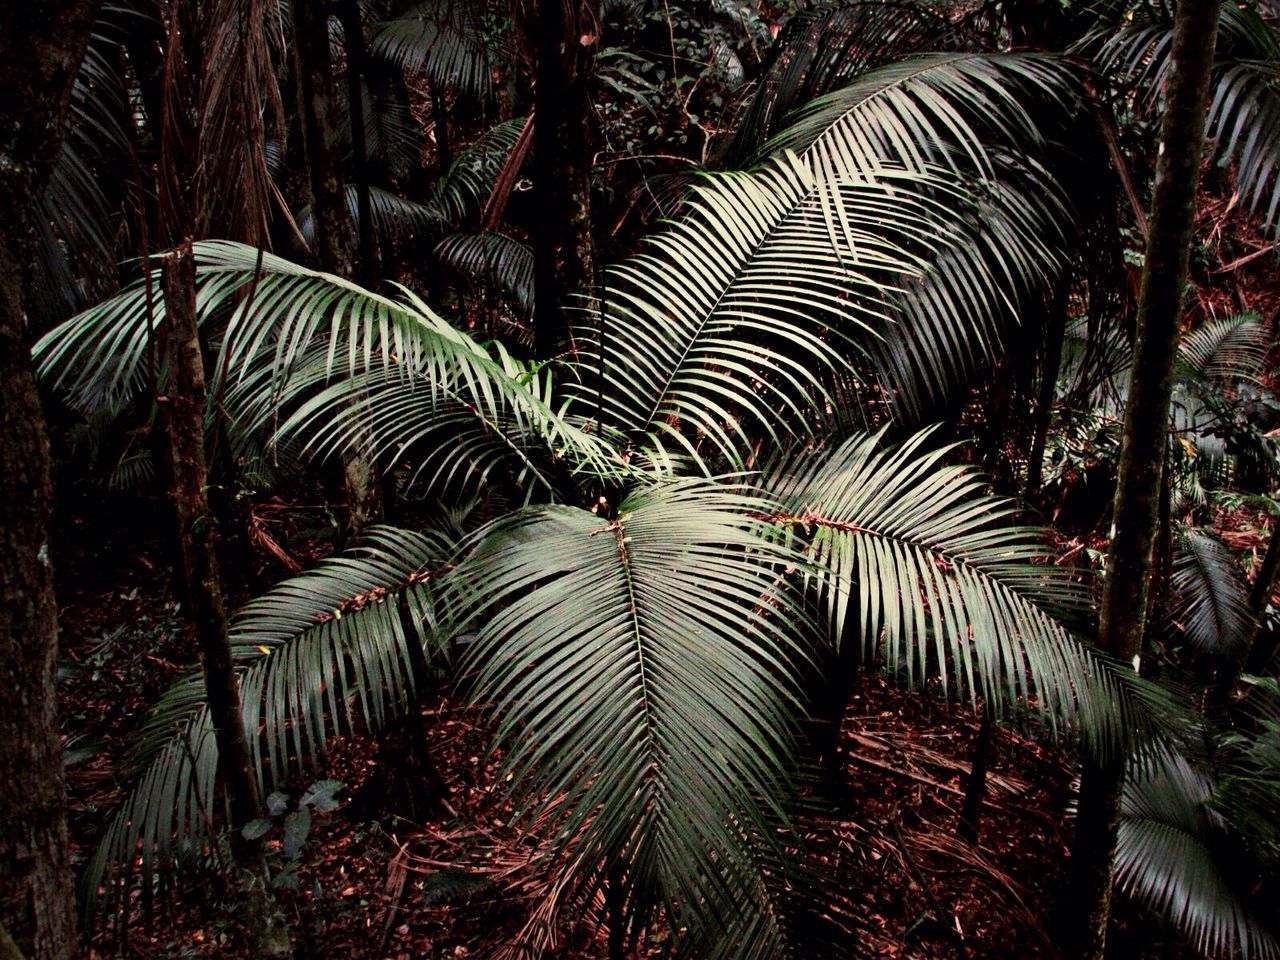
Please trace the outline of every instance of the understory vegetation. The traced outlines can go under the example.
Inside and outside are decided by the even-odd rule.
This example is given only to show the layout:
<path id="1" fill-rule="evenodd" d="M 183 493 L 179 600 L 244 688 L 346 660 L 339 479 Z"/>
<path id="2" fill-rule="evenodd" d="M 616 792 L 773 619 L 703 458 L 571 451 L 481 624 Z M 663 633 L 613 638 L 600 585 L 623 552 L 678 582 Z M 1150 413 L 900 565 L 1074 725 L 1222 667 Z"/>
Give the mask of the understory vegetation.
<path id="1" fill-rule="evenodd" d="M 5 739 L 49 723 L 67 777 L 78 933 L 41 933 L 47 895 L 0 890 L 0 925 L 23 956 L 255 956 L 731 957 L 1280 956 L 1280 458 L 1276 365 L 1280 290 L 1280 9 L 1257 2 L 697 0 L 112 0 L 80 11 L 61 117 L 26 199 L 25 347 L 48 421 L 55 497 L 41 564 L 52 562 L 60 607 L 59 723 L 32 706 Z"/>

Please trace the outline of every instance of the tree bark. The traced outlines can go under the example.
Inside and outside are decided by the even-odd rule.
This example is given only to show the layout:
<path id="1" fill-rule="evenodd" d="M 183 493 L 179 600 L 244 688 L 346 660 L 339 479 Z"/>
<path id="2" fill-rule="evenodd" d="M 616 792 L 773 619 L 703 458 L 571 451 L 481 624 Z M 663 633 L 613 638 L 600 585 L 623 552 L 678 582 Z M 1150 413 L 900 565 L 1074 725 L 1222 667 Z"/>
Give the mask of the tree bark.
<path id="1" fill-rule="evenodd" d="M 0 807 L 0 926 L 9 945 L 31 960 L 64 960 L 76 954 L 75 918 L 65 815 L 65 793 L 56 694 L 56 612 L 47 528 L 52 498 L 48 437 L 32 370 L 26 317 L 34 246 L 31 200 L 43 188 L 61 145 L 63 121 L 75 76 L 86 49 L 99 0 L 33 0 L 5 6 L 0 14 L 0 250 L 0 493 L 0 691 L 0 779 L 5 795 Z"/>
<path id="2" fill-rule="evenodd" d="M 972 749 L 970 773 L 966 781 L 965 792 L 957 826 L 957 835 L 969 844 L 977 845 L 980 834 L 982 808 L 987 792 L 987 778 L 992 752 L 995 719 L 993 710 L 989 704 L 983 707 L 979 729 Z"/>
<path id="3" fill-rule="evenodd" d="M 1252 674 L 1265 674 L 1273 661 L 1280 642 L 1280 636 L 1273 630 L 1269 630 L 1265 622 L 1266 610 L 1280 580 L 1280 516 L 1272 520 L 1272 530 L 1262 564 L 1251 588 L 1250 608 L 1254 615 L 1257 628 L 1244 663 L 1244 672 Z"/>
<path id="4" fill-rule="evenodd" d="M 230 812 L 231 845 L 246 903 L 246 923 L 254 957 L 282 957 L 290 955 L 288 932 L 271 896 L 260 841 L 245 839 L 241 828 L 262 814 L 257 781 L 244 726 L 238 683 L 230 643 L 208 498 L 204 443 L 205 381 L 196 315 L 195 265 L 189 238 L 166 258 L 161 277 L 166 312 L 162 326 L 162 340 L 168 360 L 169 378 L 162 408 L 169 450 L 170 496 L 175 511 L 189 616 L 196 635 L 209 709 L 219 753 L 219 765 Z"/>
<path id="5" fill-rule="evenodd" d="M 1100 620 L 1099 646 L 1120 660 L 1137 662 L 1144 637 L 1174 368 L 1194 223 L 1196 196 L 1206 117 L 1206 102 L 1219 18 L 1220 0 L 1180 0 L 1175 16 L 1170 79 L 1166 85 L 1151 219 L 1137 321 L 1137 333 L 1113 513 L 1113 526 Z M 1119 750 L 1113 757 L 1084 759 L 1073 861 L 1074 916 L 1069 931 L 1076 940 L 1076 956 L 1093 960 L 1104 955 L 1112 889 L 1119 800 L 1125 776 L 1125 755 Z"/>
<path id="6" fill-rule="evenodd" d="M 532 227 L 534 254 L 534 357 L 543 360 L 559 355 L 570 344 L 572 293 L 592 283 L 595 259 L 590 196 L 593 141 L 590 95 L 590 81 L 600 25 L 600 0 L 538 0 L 535 30 L 536 76 L 535 80 L 533 166 L 535 212 Z"/>
<path id="7" fill-rule="evenodd" d="M 371 208 L 369 158 L 366 137 L 362 79 L 365 75 L 367 64 L 366 44 L 358 0 L 342 0 L 340 12 L 347 55 L 346 71 L 351 142 L 354 159 L 354 182 L 357 194 L 358 281 L 368 289 L 374 289 L 379 281 L 378 253 L 375 241 Z"/>
<path id="8" fill-rule="evenodd" d="M 334 109 L 333 70 L 326 13 L 322 0 L 292 0 L 290 7 L 293 25 L 298 97 L 311 200 L 312 219 L 320 269 L 347 279 L 357 278 L 354 245 L 355 232 L 340 171 L 339 134 Z M 343 472 L 347 493 L 347 537 L 382 519 L 380 492 L 372 464 L 359 451 L 349 450 L 343 454 Z M 357 95 L 349 106 L 350 110 L 363 112 Z"/>

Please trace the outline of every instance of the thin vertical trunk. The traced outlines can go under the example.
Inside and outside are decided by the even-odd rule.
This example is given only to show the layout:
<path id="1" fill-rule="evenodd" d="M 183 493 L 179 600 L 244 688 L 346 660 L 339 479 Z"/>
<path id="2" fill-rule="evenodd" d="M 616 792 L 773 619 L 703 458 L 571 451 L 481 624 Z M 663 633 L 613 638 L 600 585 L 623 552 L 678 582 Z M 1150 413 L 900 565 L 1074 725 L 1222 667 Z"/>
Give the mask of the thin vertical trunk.
<path id="1" fill-rule="evenodd" d="M 0 804 L 0 930 L 5 930 L 3 952 L 18 952 L 31 960 L 64 960 L 76 952 L 75 920 L 65 814 L 65 794 L 56 692 L 57 624 L 47 527 L 52 495 L 48 439 L 31 365 L 26 310 L 32 293 L 30 268 L 35 247 L 30 213 L 33 196 L 42 190 L 60 146 L 63 117 L 99 4 L 93 0 L 33 0 L 5 5 L 0 15 L 0 236 L 0 492 L 0 726 L 0 777 L 5 799 Z"/>
<path id="2" fill-rule="evenodd" d="M 358 261 L 358 281 L 367 288 L 374 289 L 379 281 L 379 265 L 371 211 L 369 158 L 366 137 L 362 79 L 367 69 L 366 45 L 358 0 L 342 0 L 340 12 L 347 55 L 346 71 L 351 139 L 354 162 L 354 181 L 357 195 Z"/>
<path id="3" fill-rule="evenodd" d="M 356 279 L 354 244 L 355 233 L 340 172 L 339 137 L 334 108 L 333 71 L 325 6 L 320 0 L 292 0 L 290 8 L 293 21 L 298 95 L 312 204 L 312 216 L 320 269 L 348 279 Z M 347 535 L 351 535 L 382 519 L 380 489 L 372 463 L 358 450 L 346 450 L 343 456 L 343 472 L 347 493 Z M 354 112 L 363 110 L 356 95 L 348 107 Z"/>
<path id="4" fill-rule="evenodd" d="M 1121 661 L 1138 660 L 1145 629 L 1174 368 L 1194 224 L 1196 196 L 1206 117 L 1206 102 L 1219 18 L 1220 0 L 1180 0 L 1175 16 L 1170 77 L 1166 86 L 1154 194 L 1137 322 L 1137 335 L 1125 421 L 1100 622 L 1099 646 Z M 1079 957 L 1096 960 L 1104 954 L 1113 880 L 1119 801 L 1125 777 L 1125 756 L 1119 750 L 1113 757 L 1084 759 L 1073 861 L 1074 918 L 1070 928 Z"/>
<path id="5" fill-rule="evenodd" d="M 169 448 L 170 496 L 176 515 L 189 616 L 195 631 L 230 816 L 231 842 L 246 903 L 246 924 L 254 957 L 282 957 L 290 955 L 288 932 L 273 901 L 259 842 L 246 839 L 240 830 L 261 813 L 257 782 L 244 726 L 238 684 L 229 639 L 208 496 L 204 446 L 205 382 L 196 316 L 195 267 L 189 239 L 166 258 L 161 276 L 166 312 L 161 335 L 168 359 L 169 377 L 162 411 Z"/>
<path id="6" fill-rule="evenodd" d="M 448 123 L 448 117 L 443 88 L 439 85 L 434 83 L 429 86 L 432 114 L 433 132 L 436 146 L 437 160 L 441 174 L 448 170 L 452 162 L 452 154 Z"/>
<path id="7" fill-rule="evenodd" d="M 1067 317 L 1067 291 L 1069 286 L 1064 278 L 1056 292 L 1051 304 L 1033 416 L 1032 439 L 1028 456 L 1028 468 L 1025 492 L 1029 501 L 1038 501 L 1043 483 L 1043 463 L 1061 363 Z"/>
<path id="8" fill-rule="evenodd" d="M 1252 585 L 1249 603 L 1257 625 L 1255 634 L 1244 662 L 1244 672 L 1252 674 L 1265 674 L 1273 661 L 1280 641 L 1280 635 L 1268 629 L 1264 619 L 1266 610 L 1280 582 L 1280 518 L 1274 518 L 1267 548 L 1260 568 Z"/>
<path id="9" fill-rule="evenodd" d="M 590 81 L 600 22 L 600 0 L 538 0 L 535 30 L 536 75 L 533 162 L 536 207 L 533 225 L 535 307 L 534 312 L 534 356 L 540 360 L 557 356 L 568 347 L 571 330 L 572 293 L 592 283 L 595 258 L 590 196 L 593 141 L 590 102 Z"/>
<path id="10" fill-rule="evenodd" d="M 991 758 L 995 719 L 993 710 L 989 704 L 983 707 L 979 729 L 972 750 L 970 773 L 966 781 L 965 792 L 958 820 L 957 835 L 968 843 L 977 845 L 980 833 L 982 806 L 987 792 L 987 776 Z"/>

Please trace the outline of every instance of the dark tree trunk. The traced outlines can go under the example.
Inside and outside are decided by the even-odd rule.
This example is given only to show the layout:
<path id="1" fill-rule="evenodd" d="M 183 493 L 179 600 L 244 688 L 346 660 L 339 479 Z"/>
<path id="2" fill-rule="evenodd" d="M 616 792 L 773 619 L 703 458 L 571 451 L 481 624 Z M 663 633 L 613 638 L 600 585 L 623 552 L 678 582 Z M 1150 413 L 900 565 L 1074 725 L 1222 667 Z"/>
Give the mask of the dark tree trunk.
<path id="1" fill-rule="evenodd" d="M 47 431 L 31 367 L 26 315 L 35 243 L 30 214 L 33 196 L 43 189 L 61 144 L 62 125 L 72 85 L 85 50 L 99 4 L 96 0 L 34 0 L 4 5 L 0 18 L 0 501 L 0 769 L 4 798 L 0 805 L 0 925 L 14 949 L 32 960 L 63 960 L 76 953 L 75 920 L 65 816 L 65 796 L 56 693 L 56 612 L 47 529 L 52 497 Z"/>
<path id="2" fill-rule="evenodd" d="M 358 0 L 342 0 L 340 12 L 347 54 L 346 71 L 351 141 L 354 158 L 354 181 L 357 195 L 358 261 L 358 281 L 368 289 L 375 289 L 379 280 L 379 266 L 371 213 L 369 157 L 366 136 L 362 79 L 365 75 L 367 67 L 366 45 Z"/>
<path id="3" fill-rule="evenodd" d="M 437 159 L 441 174 L 445 173 L 452 164 L 452 153 L 449 132 L 447 110 L 444 91 L 442 87 L 436 84 L 431 84 L 429 90 L 431 103 L 433 131 L 436 149 Z"/>
<path id="4" fill-rule="evenodd" d="M 1028 458 L 1028 467 L 1025 491 L 1028 500 L 1034 502 L 1039 499 L 1043 483 L 1043 463 L 1060 369 L 1067 317 L 1067 291 L 1070 285 L 1063 279 L 1051 302 L 1033 416 L 1032 437 Z"/>
<path id="5" fill-rule="evenodd" d="M 1280 641 L 1280 636 L 1273 630 L 1269 630 L 1264 620 L 1266 610 L 1280 580 L 1280 517 L 1272 520 L 1272 530 L 1262 564 L 1252 586 L 1249 604 L 1257 623 L 1256 632 L 1244 663 L 1244 672 L 1252 674 L 1265 674 L 1273 661 Z"/>
<path id="6" fill-rule="evenodd" d="M 972 751 L 970 772 L 966 781 L 965 792 L 958 820 L 957 835 L 968 843 L 977 845 L 980 833 L 982 808 L 987 792 L 987 776 L 991 758 L 995 720 L 993 711 L 989 705 L 984 705 L 979 728 Z"/>
<path id="7" fill-rule="evenodd" d="M 571 294 L 592 282 L 595 260 L 590 194 L 593 141 L 590 96 L 590 80 L 600 24 L 600 0 L 538 0 L 535 30 L 536 67 L 533 158 L 535 211 L 532 226 L 534 254 L 534 357 L 547 360 L 566 350 L 570 339 Z"/>
<path id="8" fill-rule="evenodd" d="M 205 381 L 196 315 L 195 267 L 189 239 L 166 258 L 161 276 L 165 305 L 162 339 L 168 361 L 169 377 L 162 409 L 169 449 L 170 497 L 175 511 L 189 616 L 197 639 L 208 704 L 219 753 L 219 765 L 228 801 L 232 845 L 247 906 L 246 922 L 254 957 L 281 957 L 290 955 L 288 933 L 272 899 L 259 842 L 245 839 L 241 828 L 261 814 L 257 783 L 243 721 L 238 684 L 229 639 L 208 496 L 204 447 Z"/>
<path id="9" fill-rule="evenodd" d="M 1197 187 L 1206 118 L 1206 99 L 1218 25 L 1220 0 L 1180 0 L 1175 16 L 1171 73 L 1166 89 L 1151 219 L 1137 322 L 1137 335 L 1121 453 L 1099 633 L 1100 646 L 1121 661 L 1136 661 L 1142 648 L 1156 534 L 1174 367 L 1193 230 Z M 1084 759 L 1073 867 L 1074 915 L 1069 929 L 1079 957 L 1093 959 L 1103 957 L 1110 910 L 1119 799 L 1125 775 L 1125 757 L 1120 751 L 1114 757 Z"/>
<path id="10" fill-rule="evenodd" d="M 354 231 L 341 174 L 340 140 L 336 114 L 333 80 L 334 70 L 330 53 L 328 23 L 323 0 L 292 0 L 290 7 L 293 25 L 293 41 L 297 78 L 298 110 L 301 121 L 311 203 L 317 259 L 322 270 L 350 279 L 354 278 Z"/>
<path id="11" fill-rule="evenodd" d="M 290 7 L 293 23 L 298 97 L 309 180 L 317 255 L 321 270 L 349 279 L 356 279 L 354 244 L 355 234 L 340 170 L 339 137 L 334 105 L 333 70 L 326 12 L 322 0 L 292 0 Z M 349 537 L 382 518 L 380 489 L 371 463 L 358 451 L 348 450 L 342 458 L 347 504 L 347 533 Z M 354 112 L 364 112 L 357 95 L 348 108 Z"/>

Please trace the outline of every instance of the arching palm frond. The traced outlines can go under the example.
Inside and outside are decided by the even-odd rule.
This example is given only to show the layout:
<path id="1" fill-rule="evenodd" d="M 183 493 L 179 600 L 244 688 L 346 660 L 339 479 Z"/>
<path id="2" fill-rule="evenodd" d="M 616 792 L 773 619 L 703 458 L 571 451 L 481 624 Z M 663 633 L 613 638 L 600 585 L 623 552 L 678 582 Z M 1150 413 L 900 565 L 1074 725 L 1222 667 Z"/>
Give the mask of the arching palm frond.
<path id="1" fill-rule="evenodd" d="M 1280 227 L 1280 95 L 1280 33 L 1251 5 L 1224 4 L 1221 10 L 1206 135 L 1214 141 L 1214 152 L 1220 162 L 1234 161 L 1241 194 L 1249 209 L 1259 216 L 1265 229 L 1274 234 Z M 1170 68 L 1172 47 L 1172 6 L 1160 4 L 1145 5 L 1131 23 L 1120 28 L 1097 31 L 1082 42 L 1079 49 L 1093 56 L 1101 74 L 1138 91 L 1140 105 L 1152 116 L 1159 107 L 1159 96 Z"/>
<path id="2" fill-rule="evenodd" d="M 1236 381 L 1253 380 L 1265 372 L 1268 355 L 1273 344 L 1266 326 L 1257 314 L 1248 312 L 1217 320 L 1211 320 L 1183 337 L 1179 347 L 1179 359 L 1184 377 L 1200 379 L 1233 387 Z"/>
<path id="3" fill-rule="evenodd" d="M 488 94 L 495 65 L 509 57 L 510 52 L 501 31 L 498 5 L 474 0 L 422 0 L 395 19 L 378 23 L 373 30 L 369 47 L 372 54 L 410 73 L 422 73 L 432 81 L 454 90 L 480 96 Z"/>
<path id="4" fill-rule="evenodd" d="M 1072 218 L 1067 198 L 1040 156 L 1048 152 L 1039 125 L 1061 126 L 1077 109 L 1082 86 L 1077 75 L 1063 62 L 1045 56 L 954 53 L 914 57 L 868 71 L 848 86 L 820 97 L 796 114 L 794 122 L 765 145 L 765 150 L 798 149 L 826 176 L 866 175 L 887 162 L 930 173 L 933 197 L 950 211 L 939 234 L 945 237 L 924 275 L 888 298 L 891 308 L 871 352 L 876 375 L 895 402 L 895 416 L 917 424 L 934 406 L 968 384 L 980 366 L 1000 356 L 1027 308 L 1062 268 Z M 823 199 L 823 214 L 836 231 L 846 215 L 837 194 Z"/>
<path id="5" fill-rule="evenodd" d="M 1175 625 L 1198 650 L 1220 656 L 1234 656 L 1252 637 L 1255 620 L 1249 604 L 1249 590 L 1233 555 L 1221 541 L 1199 528 L 1180 525 L 1176 537 L 1171 589 L 1176 604 L 1173 615 Z"/>
<path id="6" fill-rule="evenodd" d="M 449 325 L 406 289 L 397 300 L 374 294 L 345 279 L 315 271 L 241 245 L 220 241 L 196 243 L 198 310 L 202 323 L 225 316 L 209 391 L 211 404 L 233 396 L 238 406 L 227 410 L 232 423 L 250 427 L 276 424 L 280 406 L 302 400 L 301 391 L 319 386 L 326 379 L 349 382 L 353 391 L 360 389 L 357 378 L 391 370 L 452 398 L 474 417 L 549 436 L 558 453 L 580 433 L 571 429 L 523 380 L 527 372 L 499 350 L 498 360 L 469 337 Z M 76 317 L 41 339 L 35 351 L 40 374 L 82 412 L 117 409 L 146 384 L 149 334 L 163 316 L 163 303 L 146 304 L 146 287 L 139 282 L 114 298 Z M 575 464 L 598 468 L 604 452 L 593 442 L 567 450 Z"/>
<path id="7" fill-rule="evenodd" d="M 526 117 L 518 117 L 497 124 L 485 131 L 453 160 L 449 167 L 432 188 L 432 202 L 452 223 L 459 224 L 480 215 L 493 191 L 497 179 L 521 141 L 530 120 Z"/>
<path id="8" fill-rule="evenodd" d="M 855 2 L 800 12 L 789 18 L 776 40 L 762 76 L 756 84 L 726 152 L 730 162 L 741 161 L 784 125 L 794 109 L 847 83 L 872 68 L 907 55 L 947 49 L 955 39 L 951 22 L 926 6 L 907 2 Z"/>
<path id="9" fill-rule="evenodd" d="M 1117 883 L 1121 888 L 1170 920 L 1200 951 L 1210 956 L 1238 956 L 1244 958 L 1268 958 L 1280 955 L 1280 944 L 1263 916 L 1253 910 L 1235 887 L 1232 868 L 1219 859 L 1224 824 L 1211 806 L 1214 790 L 1212 780 L 1181 757 L 1177 756 L 1134 770 L 1124 788 L 1116 857 Z"/>
<path id="10" fill-rule="evenodd" d="M 499 231 L 482 231 L 477 233 L 456 233 L 446 237 L 434 248 L 435 255 L 440 261 L 475 283 L 495 287 L 503 292 L 528 316 L 533 312 L 533 252 L 528 244 Z"/>
<path id="11" fill-rule="evenodd" d="M 996 709 L 1028 706 L 1033 700 L 1051 724 L 1072 727 L 1102 750 L 1124 745 L 1127 728 L 1149 708 L 1163 710 L 1159 693 L 1137 679 L 1130 669 L 1106 662 L 1064 628 L 1063 621 L 1080 621 L 1089 596 L 1072 571 L 1052 565 L 1044 547 L 1042 530 L 1013 523 L 1020 509 L 1011 501 L 991 494 L 975 471 L 943 463 L 948 449 L 930 449 L 926 430 L 894 450 L 883 450 L 880 435 L 854 437 L 833 450 L 803 450 L 769 471 L 765 486 L 784 504 L 784 512 L 766 519 L 784 536 L 803 547 L 814 570 L 812 584 L 824 602 L 836 644 L 862 644 L 865 663 L 882 657 L 886 668 L 913 683 L 937 675 L 945 688 L 973 698 L 980 694 Z"/>
<path id="12" fill-rule="evenodd" d="M 474 671 L 473 697 L 495 707 L 504 762 L 526 817 L 543 821 L 554 861 L 572 878 L 565 883 L 582 895 L 612 866 L 639 917 L 663 903 L 697 934 L 716 939 L 721 917 L 748 916 L 761 921 L 736 956 L 765 955 L 778 934 L 773 919 L 750 901 L 760 893 L 759 874 L 747 842 L 778 843 L 771 826 L 789 792 L 798 692 L 797 636 L 805 621 L 782 582 L 795 553 L 760 538 L 752 515 L 775 510 L 771 501 L 708 481 L 687 480 L 638 488 L 621 502 L 615 521 L 570 507 L 531 508 L 487 528 L 449 582 L 453 606 L 474 616 L 478 635 L 467 665 Z"/>
<path id="13" fill-rule="evenodd" d="M 231 622 L 231 641 L 238 668 L 245 728 L 260 733 L 249 740 L 263 787 L 268 789 L 293 771 L 308 767 L 324 756 L 331 738 L 360 724 L 377 729 L 412 700 L 414 678 L 407 644 L 436 644 L 433 578 L 447 563 L 448 545 L 436 536 L 387 528 L 372 528 L 359 546 L 279 585 L 241 610 Z M 147 889 L 163 878 L 162 868 L 214 844 L 211 829 L 217 806 L 217 748 L 199 670 L 183 675 L 163 697 L 137 735 L 128 764 L 137 776 L 136 785 L 119 807 L 82 878 L 82 895 L 90 915 L 103 899 L 112 907 L 138 881 Z"/>
<path id="14" fill-rule="evenodd" d="M 646 252 L 607 271 L 605 297 L 597 316 L 587 321 L 580 346 L 587 388 L 582 403 L 605 423 L 646 442 L 672 445 L 693 455 L 739 462 L 756 437 L 807 429 L 808 414 L 821 399 L 820 372 L 845 367 L 856 336 L 870 337 L 889 311 L 885 300 L 906 278 L 923 273 L 926 258 L 908 251 L 930 251 L 946 241 L 945 213 L 918 189 L 923 176 L 885 167 L 875 176 L 825 180 L 804 160 L 790 153 L 754 174 L 729 174 L 709 178 L 690 195 L 685 217 L 649 240 Z M 840 228 L 831 230 L 819 195 L 841 196 Z"/>
<path id="15" fill-rule="evenodd" d="M 264 391 L 256 382 L 246 381 L 243 397 L 238 388 L 229 393 L 227 407 L 240 413 L 233 432 L 248 437 L 268 435 L 309 455 L 331 456 L 358 445 L 377 462 L 407 468 L 410 487 L 420 484 L 437 493 L 472 492 L 483 483 L 526 497 L 538 490 L 558 500 L 578 493 L 578 473 L 584 481 L 606 477 L 614 482 L 629 470 L 590 429 L 555 411 L 551 368 L 531 369 L 494 346 L 505 376 L 520 386 L 519 401 L 495 394 L 484 413 L 478 412 L 467 391 L 448 379 L 394 364 L 335 380 L 326 369 L 323 351 L 316 351 L 273 391 Z"/>
<path id="16" fill-rule="evenodd" d="M 449 218 L 435 205 L 414 201 L 377 187 L 369 187 L 371 221 L 375 235 L 384 242 L 390 242 L 420 233 L 437 233 L 447 225 Z M 314 220 L 312 209 L 308 204 L 297 217 L 298 232 L 309 245 L 314 239 Z M 359 228 L 358 186 L 348 184 L 345 189 L 346 202 L 353 222 Z"/>

